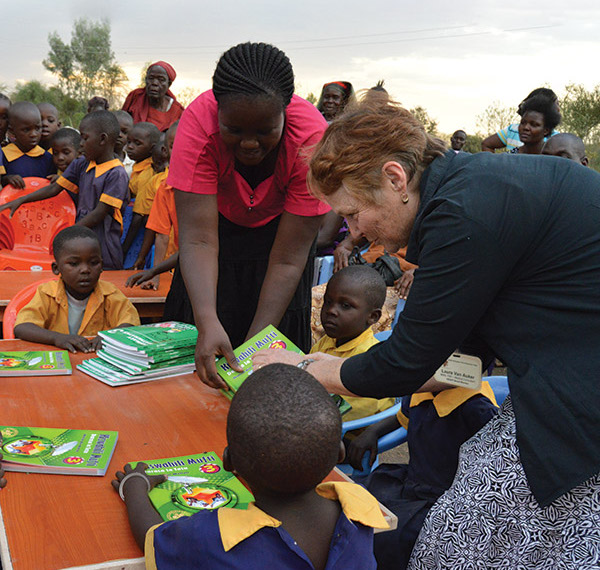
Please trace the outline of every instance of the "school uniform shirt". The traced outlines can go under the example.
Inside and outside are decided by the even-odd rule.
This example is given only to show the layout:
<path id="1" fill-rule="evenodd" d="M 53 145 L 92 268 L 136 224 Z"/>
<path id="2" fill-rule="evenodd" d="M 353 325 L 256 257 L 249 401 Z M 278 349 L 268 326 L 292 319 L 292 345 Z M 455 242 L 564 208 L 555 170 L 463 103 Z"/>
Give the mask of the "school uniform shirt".
<path id="1" fill-rule="evenodd" d="M 324 336 L 311 348 L 310 353 L 322 352 L 323 353 L 343 358 L 347 358 L 366 352 L 373 346 L 379 342 L 374 336 L 372 329 L 369 327 L 357 337 L 338 347 L 336 345 L 336 340 L 326 335 Z M 395 404 L 395 398 L 386 398 L 380 399 L 356 397 L 344 396 L 344 399 L 353 407 L 343 417 L 344 421 L 349 421 L 373 415 L 390 407 Z"/>
<path id="2" fill-rule="evenodd" d="M 134 306 L 118 288 L 109 282 L 99 280 L 96 286 L 88 298 L 82 320 L 77 333 L 82 336 L 95 336 L 100 331 L 114 328 L 123 324 L 140 325 L 139 316 Z M 24 323 L 32 323 L 42 328 L 65 334 L 70 334 L 69 329 L 69 307 L 67 294 L 62 278 L 41 284 L 38 288 L 32 300 L 19 311 L 14 326 Z"/>
<path id="3" fill-rule="evenodd" d="M 435 373 L 457 346 L 489 363 L 494 354 L 507 365 L 509 386 L 516 420 L 516 440 L 530 489 L 542 507 L 600 472 L 600 391 L 597 377 L 600 364 L 600 174 L 571 161 L 549 156 L 494 154 L 447 153 L 435 159 L 421 176 L 420 203 L 409 241 L 406 259 L 418 265 L 410 295 L 390 338 L 367 352 L 343 362 L 340 381 L 354 394 L 373 397 L 412 394 Z"/>
<path id="4" fill-rule="evenodd" d="M 313 565 L 286 530 L 281 527 L 282 523 L 251 503 L 248 510 L 222 508 L 217 511 L 205 511 L 152 527 L 147 533 L 145 546 L 146 568 L 150 570 L 207 569 L 224 568 L 246 570 L 280 569 L 295 570 L 313 569 Z M 342 509 L 332 537 L 326 570 L 356 568 L 363 570 L 376 569 L 376 564 L 373 554 L 373 528 L 389 528 L 375 498 L 363 488 L 353 483 L 323 483 L 316 488 L 316 492 L 323 497 L 340 503 Z"/>
<path id="5" fill-rule="evenodd" d="M 154 173 L 145 185 L 141 186 L 137 194 L 133 207 L 133 212 L 142 215 L 149 215 L 159 186 L 167 177 L 168 173 L 168 169 L 162 172 Z"/>
<path id="6" fill-rule="evenodd" d="M 42 148 L 39 144 L 25 154 L 13 142 L 1 148 L 3 166 L 7 175 L 19 175 L 24 178 L 27 177 L 39 177 L 43 178 L 56 173 L 56 168 L 54 164 L 52 154 Z"/>
<path id="7" fill-rule="evenodd" d="M 159 185 L 147 222 L 146 227 L 158 233 L 165 235 L 169 235 L 169 245 L 167 251 L 167 257 L 178 251 L 178 225 L 173 188 L 164 181 Z"/>
<path id="8" fill-rule="evenodd" d="M 128 182 L 128 177 L 120 161 L 115 159 L 99 164 L 89 161 L 82 156 L 74 160 L 67 168 L 64 174 L 59 177 L 56 182 L 72 194 L 76 205 L 76 221 L 80 220 L 96 208 L 100 201 L 112 207 L 111 212 L 96 226 L 92 228 L 99 238 L 102 251 L 104 269 L 123 269 L 123 255 L 120 240 L 123 228 L 123 213 L 129 199 Z"/>
<path id="9" fill-rule="evenodd" d="M 217 195 L 218 211 L 229 221 L 241 226 L 252 228 L 264 226 L 285 211 L 300 216 L 315 216 L 323 214 L 331 209 L 311 195 L 306 184 L 308 165 L 305 152 L 320 140 L 327 126 L 326 122 L 313 105 L 295 95 L 285 110 L 285 124 L 278 152 L 274 174 L 253 189 L 240 173 L 236 172 L 234 154 L 224 145 L 219 132 L 217 103 L 211 89 L 197 97 L 184 112 L 180 121 L 171 159 L 168 184 L 179 190 L 199 194 Z"/>
<path id="10" fill-rule="evenodd" d="M 141 197 L 140 192 L 145 192 L 147 186 L 150 182 L 151 178 L 156 174 L 152 166 L 152 158 L 149 157 L 141 161 L 135 162 L 132 167 L 132 171 L 129 180 L 129 188 L 132 198 L 136 198 Z"/>

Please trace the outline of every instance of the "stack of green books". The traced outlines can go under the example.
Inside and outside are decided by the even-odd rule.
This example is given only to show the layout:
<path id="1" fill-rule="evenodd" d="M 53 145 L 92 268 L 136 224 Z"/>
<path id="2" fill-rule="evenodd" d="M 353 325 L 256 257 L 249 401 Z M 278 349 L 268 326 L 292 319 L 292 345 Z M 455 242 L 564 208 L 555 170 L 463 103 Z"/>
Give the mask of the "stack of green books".
<path id="1" fill-rule="evenodd" d="M 244 370 L 240 373 L 233 370 L 229 365 L 224 357 L 220 358 L 216 363 L 217 372 L 227 385 L 229 390 L 220 390 L 226 397 L 231 400 L 243 382 L 253 372 L 252 359 L 252 355 L 258 351 L 271 348 L 288 350 L 300 354 L 304 354 L 297 346 L 273 326 L 269 325 L 259 333 L 233 351 L 240 367 Z M 342 396 L 331 394 L 342 415 L 348 412 L 352 407 Z"/>
<path id="2" fill-rule="evenodd" d="M 98 334 L 102 339 L 102 347 L 97 353 L 97 357 L 84 361 L 76 367 L 89 375 L 111 386 L 126 385 L 190 373 L 195 369 L 194 354 L 198 331 L 194 325 L 172 321 L 103 331 Z"/>

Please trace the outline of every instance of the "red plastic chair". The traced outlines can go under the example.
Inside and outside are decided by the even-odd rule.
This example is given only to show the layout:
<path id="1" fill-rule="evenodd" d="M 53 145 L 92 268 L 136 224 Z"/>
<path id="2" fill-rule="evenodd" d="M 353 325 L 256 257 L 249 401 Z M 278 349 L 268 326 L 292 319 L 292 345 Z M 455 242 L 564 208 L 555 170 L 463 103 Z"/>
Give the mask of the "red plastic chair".
<path id="1" fill-rule="evenodd" d="M 27 286 L 13 297 L 6 307 L 3 318 L 3 339 L 14 339 L 14 327 L 17 315 L 21 308 L 31 301 L 38 287 L 50 279 L 43 279 Z"/>
<path id="2" fill-rule="evenodd" d="M 49 270 L 53 261 L 52 242 L 57 233 L 67 227 L 75 225 L 76 209 L 73 201 L 65 190 L 55 197 L 21 206 L 10 219 L 10 210 L 0 211 L 0 270 L 25 270 L 38 269 Z M 0 192 L 0 206 L 18 197 L 35 191 L 49 184 L 48 180 L 35 177 L 25 177 L 26 188 L 21 190 L 9 185 L 5 186 Z"/>

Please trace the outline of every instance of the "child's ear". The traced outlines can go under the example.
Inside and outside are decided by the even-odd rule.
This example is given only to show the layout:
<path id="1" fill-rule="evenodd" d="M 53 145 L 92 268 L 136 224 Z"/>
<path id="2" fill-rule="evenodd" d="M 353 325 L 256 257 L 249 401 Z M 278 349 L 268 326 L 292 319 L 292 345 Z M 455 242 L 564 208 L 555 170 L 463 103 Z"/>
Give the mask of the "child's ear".
<path id="1" fill-rule="evenodd" d="M 229 450 L 227 445 L 224 450 L 223 453 L 223 466 L 226 471 L 233 472 L 235 468 L 234 467 L 232 463 Z"/>
<path id="2" fill-rule="evenodd" d="M 100 132 L 99 140 L 100 144 L 104 145 L 107 144 L 108 138 L 108 137 L 107 133 L 102 132 L 101 134 Z"/>
<path id="3" fill-rule="evenodd" d="M 60 275 L 60 274 L 57 263 L 56 262 L 52 262 L 51 268 L 54 275 Z"/>
<path id="4" fill-rule="evenodd" d="M 380 319 L 382 315 L 382 310 L 378 308 L 379 309 L 376 309 L 372 310 L 367 320 L 368 324 L 371 325 L 377 323 Z"/>
<path id="5" fill-rule="evenodd" d="M 346 455 L 346 451 L 345 446 L 342 440 L 340 440 L 339 450 L 338 455 L 338 464 L 342 462 L 345 459 Z"/>

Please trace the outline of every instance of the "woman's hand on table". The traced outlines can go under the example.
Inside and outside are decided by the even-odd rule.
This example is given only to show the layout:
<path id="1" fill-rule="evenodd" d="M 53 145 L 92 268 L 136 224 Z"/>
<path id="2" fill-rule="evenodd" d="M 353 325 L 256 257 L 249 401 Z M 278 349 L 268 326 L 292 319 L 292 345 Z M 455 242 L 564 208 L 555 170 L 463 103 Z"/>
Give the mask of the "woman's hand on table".
<path id="1" fill-rule="evenodd" d="M 224 356 L 232 369 L 238 372 L 242 372 L 243 370 L 236 361 L 229 338 L 218 319 L 214 318 L 207 322 L 204 319 L 203 327 L 198 329 L 198 337 L 195 354 L 196 372 L 202 382 L 213 388 L 228 390 L 227 386 L 220 376 L 216 372 L 215 357 Z"/>

